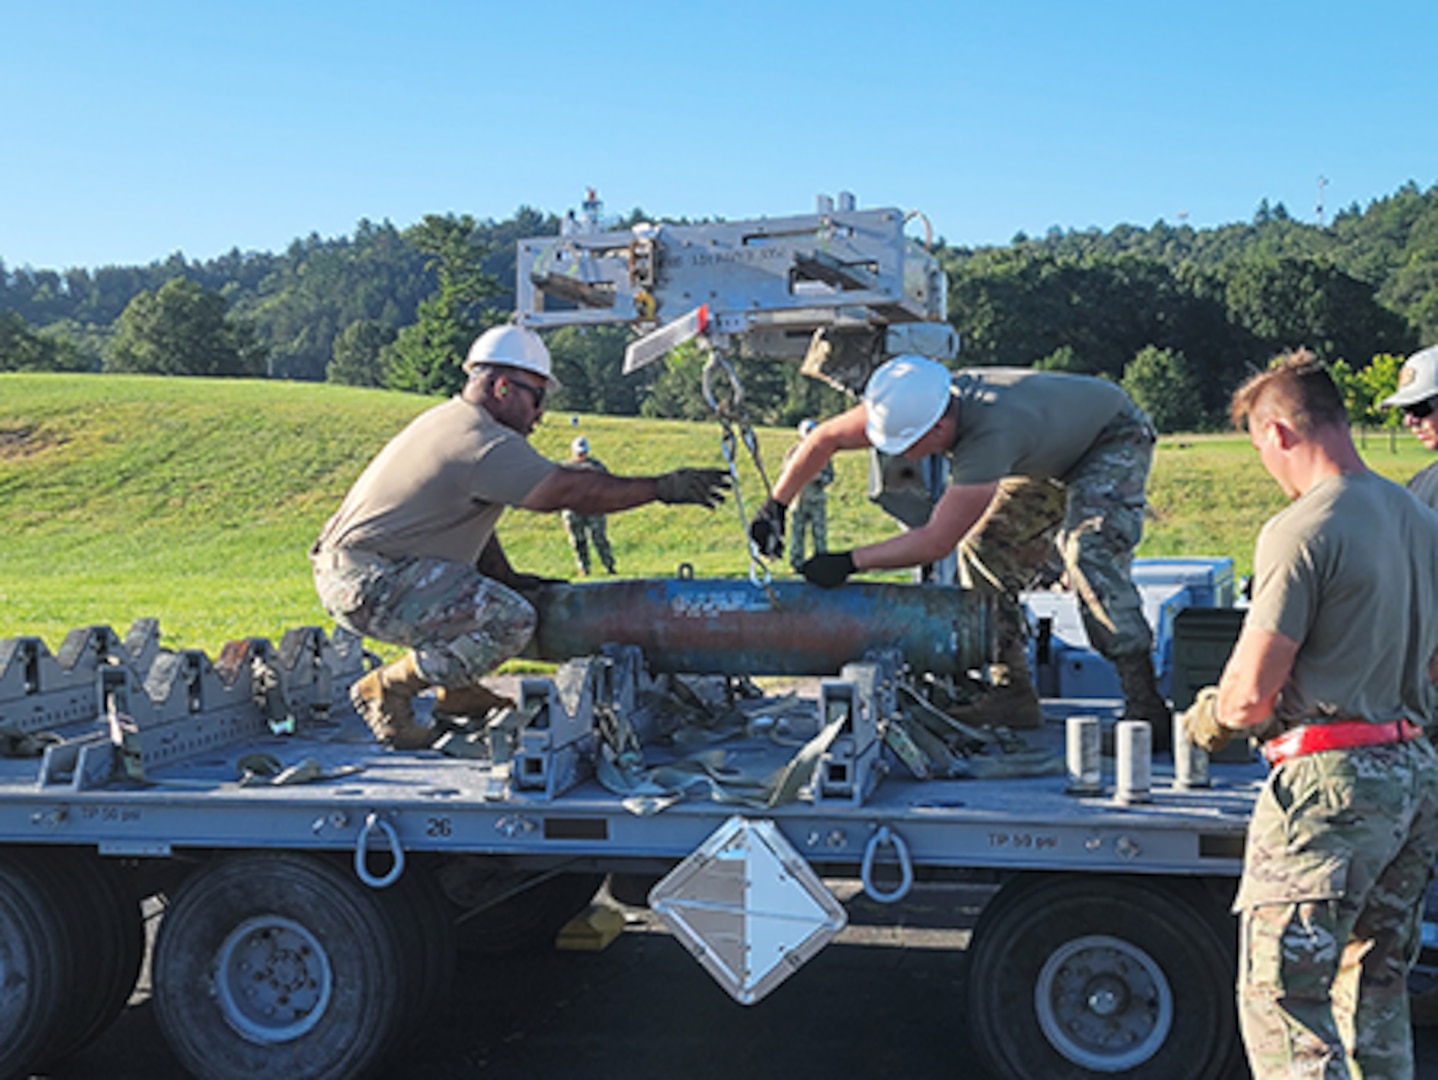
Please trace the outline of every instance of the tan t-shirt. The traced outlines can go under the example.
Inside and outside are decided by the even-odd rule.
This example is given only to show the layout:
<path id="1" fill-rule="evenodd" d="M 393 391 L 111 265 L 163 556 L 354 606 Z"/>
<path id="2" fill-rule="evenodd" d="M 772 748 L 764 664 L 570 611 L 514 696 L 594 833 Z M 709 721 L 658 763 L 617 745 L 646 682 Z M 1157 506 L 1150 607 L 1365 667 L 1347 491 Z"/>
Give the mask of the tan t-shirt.
<path id="1" fill-rule="evenodd" d="M 1095 377 L 1012 368 L 970 368 L 955 373 L 952 392 L 960 401 L 957 439 L 950 451 L 951 484 L 983 484 L 1010 476 L 1062 479 L 1092 446 L 1104 427 L 1133 403 L 1118 385 Z"/>
<path id="2" fill-rule="evenodd" d="M 1438 643 L 1438 513 L 1418 502 L 1406 489 L 1368 471 L 1325 479 L 1268 521 L 1260 533 L 1255 554 L 1254 597 L 1246 624 L 1280 634 L 1300 643 L 1293 670 L 1274 710 L 1287 727 L 1325 716 L 1385 722 L 1405 716 L 1424 722 L 1431 714 L 1432 696 L 1426 666 Z"/>
<path id="3" fill-rule="evenodd" d="M 387 444 L 363 472 L 321 534 L 317 548 L 354 548 L 389 557 L 432 556 L 473 565 L 492 536 L 505 507 L 520 504 L 556 464 L 535 451 L 520 434 L 498 422 L 483 408 L 456 397 L 421 414 Z"/>

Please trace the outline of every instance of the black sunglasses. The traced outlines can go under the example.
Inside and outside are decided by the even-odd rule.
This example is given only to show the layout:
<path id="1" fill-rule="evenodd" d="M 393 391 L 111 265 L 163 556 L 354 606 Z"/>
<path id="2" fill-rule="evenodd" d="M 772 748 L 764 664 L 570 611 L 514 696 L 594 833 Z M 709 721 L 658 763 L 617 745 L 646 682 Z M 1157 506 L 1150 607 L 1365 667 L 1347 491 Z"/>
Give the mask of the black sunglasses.
<path id="1" fill-rule="evenodd" d="M 1415 419 L 1422 419 L 1428 416 L 1435 410 L 1435 398 L 1429 398 L 1403 407 L 1404 414 Z"/>
<path id="2" fill-rule="evenodd" d="M 516 386 L 526 391 L 531 395 L 536 412 L 543 410 L 548 391 L 546 386 L 536 386 L 511 377 L 508 381 L 511 385 Z"/>

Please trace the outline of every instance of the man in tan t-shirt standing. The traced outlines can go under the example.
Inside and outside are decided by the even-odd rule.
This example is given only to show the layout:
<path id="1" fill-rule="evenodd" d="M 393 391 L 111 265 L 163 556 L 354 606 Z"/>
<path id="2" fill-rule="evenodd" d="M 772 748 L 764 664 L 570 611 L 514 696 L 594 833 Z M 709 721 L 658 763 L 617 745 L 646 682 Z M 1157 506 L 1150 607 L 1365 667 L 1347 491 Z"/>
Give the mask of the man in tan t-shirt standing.
<path id="1" fill-rule="evenodd" d="M 411 700 L 422 688 L 438 687 L 437 716 L 482 716 L 499 700 L 479 683 L 482 677 L 523 649 L 537 626 L 535 608 L 523 594 L 542 580 L 512 569 L 494 530 L 507 506 L 548 513 L 568 509 L 592 515 L 616 512 L 655 502 L 717 506 L 729 481 L 724 469 L 680 469 L 655 477 L 626 477 L 564 466 L 542 457 L 527 441 L 555 384 L 549 352 L 536 333 L 514 325 L 488 330 L 473 343 L 463 366 L 469 378 L 460 395 L 421 414 L 381 450 L 355 483 L 311 550 L 316 586 L 326 610 L 338 623 L 359 634 L 410 647 L 401 659 L 367 674 L 351 690 L 353 704 L 379 740 L 405 750 L 428 746 L 439 733 L 415 719 Z"/>
<path id="2" fill-rule="evenodd" d="M 957 547 L 967 583 L 1001 599 L 997 687 L 963 717 L 978 722 L 1033 728 L 1043 721 L 1028 667 L 1019 594 L 1057 550 L 1076 593 L 1089 642 L 1117 667 L 1125 700 L 1124 716 L 1150 721 L 1155 748 L 1169 745 L 1172 714 L 1158 690 L 1151 657 L 1153 637 L 1131 576 L 1133 551 L 1141 539 L 1147 479 L 1157 435 L 1147 417 L 1116 384 L 1092 377 L 1024 369 L 976 368 L 955 372 L 924 356 L 904 354 L 876 369 L 859 405 L 819 425 L 797 448 L 750 527 L 751 538 L 766 555 L 780 553 L 788 504 L 838 451 L 873 448 L 917 461 L 936 453 L 949 456 L 950 484 L 924 524 L 885 541 L 852 550 L 817 554 L 799 568 L 807 580 L 828 588 L 840 584 L 856 571 L 917 566 L 940 560 Z"/>
<path id="3" fill-rule="evenodd" d="M 1255 548 L 1253 602 L 1217 686 L 1203 689 L 1183 720 L 1193 742 L 1212 752 L 1238 733 L 1261 736 L 1271 770 L 1250 821 L 1235 911 L 1240 912 L 1239 1009 L 1244 1041 L 1254 1080 L 1296 1077 L 1413 1077 L 1406 976 L 1420 939 L 1419 905 L 1438 853 L 1438 759 L 1423 730 L 1434 706 L 1431 679 L 1438 636 L 1438 514 L 1368 468 L 1354 446 L 1342 399 L 1327 371 L 1302 351 L 1251 379 L 1233 396 L 1233 421 L 1246 430 L 1267 471 L 1293 502 L 1264 525 Z"/>

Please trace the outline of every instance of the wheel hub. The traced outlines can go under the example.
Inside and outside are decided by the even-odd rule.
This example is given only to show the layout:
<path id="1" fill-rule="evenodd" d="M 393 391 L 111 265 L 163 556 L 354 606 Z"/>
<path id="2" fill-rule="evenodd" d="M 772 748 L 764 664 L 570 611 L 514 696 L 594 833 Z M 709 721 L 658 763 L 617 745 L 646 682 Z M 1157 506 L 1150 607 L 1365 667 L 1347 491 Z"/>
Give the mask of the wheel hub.
<path id="1" fill-rule="evenodd" d="M 311 932 L 297 922 L 274 914 L 246 920 L 229 933 L 217 951 L 213 974 L 215 995 L 227 1023 L 248 1041 L 265 1044 L 287 1042 L 312 1030 L 321 1021 L 332 992 L 332 972 L 326 952 Z"/>
<path id="2" fill-rule="evenodd" d="M 1092 935 L 1072 940 L 1054 951 L 1044 965 L 1035 984 L 1035 1006 L 1040 1026 L 1052 1046 L 1070 1062 L 1098 1072 L 1120 1072 L 1145 1062 L 1156 1054 L 1167 1038 L 1173 1022 L 1173 996 L 1167 978 L 1154 960 L 1135 944 L 1109 935 Z"/>

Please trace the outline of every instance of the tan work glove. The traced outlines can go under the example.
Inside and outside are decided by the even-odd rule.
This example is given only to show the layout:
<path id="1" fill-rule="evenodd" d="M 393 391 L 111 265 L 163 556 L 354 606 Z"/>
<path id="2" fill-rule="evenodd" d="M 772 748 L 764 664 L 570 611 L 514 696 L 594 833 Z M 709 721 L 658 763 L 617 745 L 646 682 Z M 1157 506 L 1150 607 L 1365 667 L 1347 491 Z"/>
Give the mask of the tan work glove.
<path id="1" fill-rule="evenodd" d="M 657 477 L 657 499 L 664 504 L 693 504 L 712 509 L 723 501 L 724 493 L 731 485 L 728 470 L 715 468 L 706 469 L 682 468 Z"/>
<path id="2" fill-rule="evenodd" d="M 1182 719 L 1184 732 L 1194 744 L 1210 753 L 1221 751 L 1229 743 L 1236 733 L 1234 729 L 1222 725 L 1217 718 L 1218 692 L 1217 686 L 1209 686 L 1200 690 L 1192 705 L 1183 714 Z"/>

